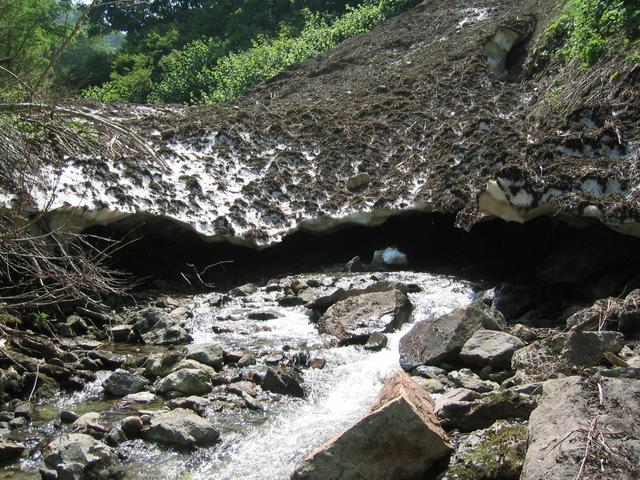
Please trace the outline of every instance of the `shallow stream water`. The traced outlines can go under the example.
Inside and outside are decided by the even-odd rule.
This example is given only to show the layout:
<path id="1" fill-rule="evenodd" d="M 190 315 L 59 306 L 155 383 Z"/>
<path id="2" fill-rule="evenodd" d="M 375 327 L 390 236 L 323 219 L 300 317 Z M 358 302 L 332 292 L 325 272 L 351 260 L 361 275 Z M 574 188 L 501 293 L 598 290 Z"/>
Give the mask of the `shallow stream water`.
<path id="1" fill-rule="evenodd" d="M 304 387 L 308 397 L 300 399 L 262 392 L 258 386 L 258 398 L 265 410 L 259 413 L 245 408 L 239 398 L 219 387 L 210 396 L 214 401 L 205 414 L 221 432 L 221 441 L 216 446 L 191 452 L 182 452 L 137 440 L 124 443 L 120 448 L 127 456 L 125 463 L 129 479 L 285 480 L 307 454 L 350 425 L 364 413 L 377 395 L 386 379 L 399 368 L 398 344 L 401 337 L 412 325 L 408 324 L 390 335 L 387 347 L 377 352 L 368 351 L 361 346 L 336 347 L 331 338 L 319 334 L 303 307 L 281 307 L 275 300 L 282 292 L 268 292 L 261 286 L 255 293 L 246 297 L 234 297 L 222 306 L 210 306 L 214 294 L 190 297 L 185 305 L 193 314 L 186 324 L 196 343 L 214 343 L 228 351 L 251 351 L 258 361 L 250 370 L 265 372 L 264 358 L 276 354 L 302 352 L 326 359 L 325 369 L 303 369 Z M 314 297 L 331 293 L 338 288 L 363 288 L 377 279 L 418 285 L 420 292 L 408 294 L 414 306 L 412 322 L 434 318 L 470 301 L 474 291 L 469 284 L 451 277 L 411 272 L 395 272 L 380 274 L 338 274 L 326 273 L 283 278 L 280 284 L 289 284 L 294 278 L 303 282 L 313 279 L 321 285 L 310 292 Z M 40 406 L 41 412 L 48 412 L 32 431 L 34 436 L 51 435 L 55 432 L 53 419 L 60 409 L 70 409 L 80 414 L 92 411 L 101 412 L 101 423 L 107 423 L 138 412 L 162 409 L 162 399 L 147 405 L 125 403 L 121 400 L 104 400 L 100 383 L 108 373 L 99 371 L 97 379 L 80 392 L 61 396 Z M 246 315 L 257 310 L 273 312 L 278 318 L 270 320 L 249 320 Z M 37 454 L 22 464 L 23 469 L 36 473 L 41 460 Z M 237 373 L 225 366 L 225 373 L 232 376 Z M 133 356 L 143 353 L 128 351 Z"/>

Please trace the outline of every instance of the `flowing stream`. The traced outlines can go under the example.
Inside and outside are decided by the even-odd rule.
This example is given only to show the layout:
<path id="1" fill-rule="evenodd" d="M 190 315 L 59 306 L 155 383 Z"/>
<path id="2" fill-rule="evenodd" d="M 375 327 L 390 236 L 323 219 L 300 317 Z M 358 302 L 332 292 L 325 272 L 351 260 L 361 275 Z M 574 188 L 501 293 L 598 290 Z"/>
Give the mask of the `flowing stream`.
<path id="1" fill-rule="evenodd" d="M 269 292 L 261 286 L 254 294 L 232 300 L 219 307 L 210 306 L 214 294 L 196 296 L 190 299 L 192 316 L 187 325 L 196 343 L 214 343 L 228 351 L 238 350 L 253 353 L 258 362 L 251 369 L 259 372 L 267 370 L 263 359 L 276 354 L 302 352 L 326 359 L 326 366 L 322 369 L 304 369 L 303 376 L 307 398 L 300 399 L 258 391 L 258 398 L 265 410 L 258 412 L 242 407 L 239 398 L 219 387 L 210 396 L 213 401 L 205 416 L 214 422 L 221 434 L 221 442 L 213 447 L 184 453 L 138 440 L 124 443 L 121 447 L 128 457 L 125 461 L 128 477 L 138 479 L 285 480 L 308 453 L 350 425 L 364 413 L 377 395 L 386 379 L 399 368 L 398 344 L 403 334 L 411 327 L 411 323 L 391 334 L 386 348 L 375 353 L 358 346 L 336 347 L 329 337 L 319 334 L 303 307 L 282 307 L 275 302 L 282 292 Z M 339 288 L 363 288 L 377 279 L 382 279 L 417 285 L 421 291 L 409 294 L 414 307 L 412 322 L 436 317 L 470 301 L 474 291 L 468 283 L 450 277 L 410 272 L 396 272 L 383 274 L 336 274 L 326 273 L 294 277 L 304 283 L 312 278 L 320 285 L 312 290 L 315 296 L 328 294 Z M 102 397 L 101 381 L 105 375 L 101 375 L 81 392 L 57 399 L 55 406 L 79 412 L 101 411 L 102 417 L 114 420 L 136 412 L 159 410 L 163 404 L 161 400 L 148 405 L 126 405 L 120 400 L 105 401 Z M 256 311 L 267 311 L 277 318 L 269 320 L 249 320 L 247 314 Z M 280 280 L 284 285 L 292 281 L 294 276 Z M 35 459 L 25 466 L 35 467 Z M 239 408 L 228 408 L 235 401 Z M 225 374 L 240 374 L 232 370 Z"/>

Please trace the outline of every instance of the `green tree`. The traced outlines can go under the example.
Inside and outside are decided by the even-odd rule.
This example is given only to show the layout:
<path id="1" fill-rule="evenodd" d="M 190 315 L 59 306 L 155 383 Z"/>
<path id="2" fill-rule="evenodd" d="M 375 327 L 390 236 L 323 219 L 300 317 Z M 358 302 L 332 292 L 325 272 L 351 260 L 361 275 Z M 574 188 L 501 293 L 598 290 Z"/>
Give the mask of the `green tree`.
<path id="1" fill-rule="evenodd" d="M 54 22 L 69 5 L 55 0 L 0 0 L 0 65 L 19 76 L 25 81 L 34 81 L 47 66 L 49 57 L 63 31 L 64 25 Z M 15 79 L 3 71 L 0 75 L 1 88 L 6 92 L 9 85 L 15 85 Z"/>

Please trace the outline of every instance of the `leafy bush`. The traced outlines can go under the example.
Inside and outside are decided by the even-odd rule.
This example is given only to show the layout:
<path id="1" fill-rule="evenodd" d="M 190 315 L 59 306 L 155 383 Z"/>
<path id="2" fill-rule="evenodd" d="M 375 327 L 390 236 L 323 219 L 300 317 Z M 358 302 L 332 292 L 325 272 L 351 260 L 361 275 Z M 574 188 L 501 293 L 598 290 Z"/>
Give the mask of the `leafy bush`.
<path id="1" fill-rule="evenodd" d="M 593 65 L 608 51 L 631 51 L 630 58 L 637 54 L 640 50 L 637 40 L 640 35 L 640 6 L 637 0 L 568 0 L 560 18 L 549 26 L 546 31 L 547 40 L 561 40 L 562 46 L 558 53 L 561 58 L 568 59 L 577 58 L 587 67 Z"/>
<path id="2" fill-rule="evenodd" d="M 341 42 L 358 34 L 369 31 L 390 17 L 418 3 L 418 0 L 368 0 L 356 8 L 347 6 L 344 14 L 331 22 L 331 17 L 306 9 L 300 12 L 304 19 L 304 25 L 301 30 L 282 24 L 278 35 L 274 38 L 262 35 L 252 40 L 250 48 L 239 51 L 231 51 L 230 43 L 213 38 L 192 41 L 179 50 L 174 50 L 157 60 L 160 51 L 150 52 L 143 56 L 147 61 L 137 58 L 126 72 L 117 68 L 110 81 L 101 87 L 88 89 L 86 95 L 105 102 L 126 100 L 137 101 L 196 103 L 217 103 L 234 98 L 248 88 L 272 78 L 293 64 L 325 52 Z M 158 39 L 154 39 L 148 45 L 158 45 Z M 123 56 L 130 61 L 131 55 L 120 54 L 117 58 Z"/>
<path id="3" fill-rule="evenodd" d="M 274 77 L 293 64 L 325 52 L 341 42 L 358 34 L 369 31 L 386 20 L 390 16 L 418 2 L 409 0 L 381 0 L 376 2 L 370 1 L 357 8 L 347 7 L 346 13 L 330 24 L 320 15 L 307 15 L 305 26 L 298 37 L 292 39 L 285 34 L 274 40 L 264 38 L 254 41 L 251 48 L 242 52 L 230 54 L 220 59 L 214 68 L 207 70 L 206 75 L 211 81 L 212 88 L 209 93 L 203 93 L 201 99 L 206 103 L 217 103 L 232 99 L 248 88 Z"/>
<path id="4" fill-rule="evenodd" d="M 216 39 L 197 40 L 186 45 L 183 49 L 174 51 L 162 58 L 158 64 L 161 71 L 161 79 L 155 86 L 149 100 L 153 102 L 169 102 L 194 103 L 200 100 L 205 93 L 211 91 L 215 86 L 215 80 L 211 74 L 211 70 L 226 51 L 225 45 Z"/>
<path id="5" fill-rule="evenodd" d="M 152 77 L 153 70 L 152 61 L 149 57 L 141 54 L 119 54 L 115 59 L 114 63 L 116 68 L 110 75 L 111 80 L 102 86 L 89 88 L 84 91 L 85 96 L 107 103 L 121 101 L 129 101 L 141 103 L 145 102 L 152 90 L 154 85 Z"/>

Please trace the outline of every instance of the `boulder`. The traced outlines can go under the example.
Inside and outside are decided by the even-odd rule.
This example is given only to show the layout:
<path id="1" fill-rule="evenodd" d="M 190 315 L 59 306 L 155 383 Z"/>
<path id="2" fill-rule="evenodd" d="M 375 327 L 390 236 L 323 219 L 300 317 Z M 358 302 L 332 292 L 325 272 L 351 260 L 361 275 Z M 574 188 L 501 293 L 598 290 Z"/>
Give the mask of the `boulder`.
<path id="1" fill-rule="evenodd" d="M 450 429 L 456 428 L 467 432 L 489 427 L 497 420 L 504 419 L 526 420 L 536 406 L 536 400 L 532 397 L 508 390 L 490 393 L 479 396 L 473 395 L 462 389 L 463 395 L 457 397 L 449 397 L 441 399 L 436 402 L 436 413 L 445 428 Z"/>
<path id="2" fill-rule="evenodd" d="M 305 394 L 302 384 L 303 381 L 301 377 L 295 370 L 282 367 L 276 369 L 272 368 L 268 368 L 261 385 L 263 390 L 286 395 L 290 395 L 295 397 L 304 398 Z"/>
<path id="3" fill-rule="evenodd" d="M 180 369 L 166 376 L 158 383 L 157 388 L 159 393 L 177 392 L 186 396 L 193 395 L 201 395 L 206 394 L 212 391 L 211 377 L 206 371 L 199 369 Z"/>
<path id="4" fill-rule="evenodd" d="M 602 378 L 595 382 L 576 376 L 546 381 L 543 385 L 543 393 L 538 406 L 531 415 L 529 422 L 529 444 L 521 477 L 522 480 L 573 480 L 579 477 L 584 479 L 593 478 L 628 480 L 639 478 L 640 472 L 637 461 L 640 457 L 640 425 L 637 420 L 638 400 L 640 396 L 640 382 L 628 379 Z M 589 454 L 584 458 L 589 441 Z M 590 434 L 592 441 L 587 440 Z"/>
<path id="5" fill-rule="evenodd" d="M 599 364 L 606 353 L 618 354 L 622 347 L 623 335 L 618 332 L 582 332 L 578 331 L 569 333 L 559 333 L 537 341 L 515 352 L 511 360 L 511 368 L 517 371 L 522 378 L 548 379 L 559 374 L 569 374 L 575 366 L 584 367 L 591 367 Z"/>
<path id="6" fill-rule="evenodd" d="M 306 306 L 320 315 L 324 314 L 329 307 L 342 300 L 368 293 L 379 292 L 384 292 L 392 290 L 399 290 L 405 292 L 407 291 L 407 287 L 401 283 L 385 281 L 379 281 L 368 286 L 362 289 L 355 289 L 347 290 L 340 288 L 329 295 L 319 297 L 307 303 Z"/>
<path id="7" fill-rule="evenodd" d="M 222 349 L 213 344 L 192 344 L 187 347 L 187 353 L 186 358 L 191 359 L 203 364 L 211 367 L 218 371 L 222 370 L 223 366 L 223 360 L 224 354 Z"/>
<path id="8" fill-rule="evenodd" d="M 133 328 L 141 335 L 156 330 L 166 328 L 173 326 L 175 322 L 169 315 L 159 308 L 153 307 L 148 307 L 135 313 L 132 319 Z"/>
<path id="9" fill-rule="evenodd" d="M 187 343 L 193 339 L 189 335 L 183 328 L 178 325 L 176 320 L 160 309 L 155 307 L 151 307 L 138 311 L 133 318 L 133 330 L 138 333 L 145 343 L 151 344 L 166 345 Z"/>
<path id="10" fill-rule="evenodd" d="M 158 398 L 154 393 L 144 391 L 133 394 L 126 395 L 123 399 L 124 401 L 129 402 L 135 403 L 148 404 L 153 402 Z"/>
<path id="11" fill-rule="evenodd" d="M 145 375 L 152 377 L 163 377 L 174 371 L 178 363 L 184 358 L 182 352 L 172 351 L 165 353 L 159 353 L 150 355 L 147 360 L 145 366 Z"/>
<path id="12" fill-rule="evenodd" d="M 481 367 L 488 365 L 495 368 L 509 368 L 511 363 L 511 358 L 515 351 L 526 345 L 518 338 L 505 332 L 486 330 L 478 330 L 465 342 L 460 353 L 460 360 L 467 364 Z"/>
<path id="13" fill-rule="evenodd" d="M 189 359 L 184 359 L 172 368 L 171 373 L 183 369 L 192 369 L 203 370 L 213 378 L 218 374 L 215 369 L 207 365 L 201 363 L 195 360 Z"/>
<path id="14" fill-rule="evenodd" d="M 47 466 L 54 469 L 61 464 L 80 464 L 84 469 L 100 464 L 110 463 L 115 457 L 115 452 L 105 444 L 88 435 L 79 433 L 72 433 L 57 436 L 49 442 L 44 451 L 44 461 Z"/>
<path id="15" fill-rule="evenodd" d="M 448 455 L 451 450 L 447 435 L 440 426 L 433 412 L 433 400 L 403 372 L 399 372 L 386 382 L 378 398 L 366 414 L 355 424 L 310 454 L 291 476 L 292 480 L 348 480 L 381 479 L 408 480 L 423 477 L 435 462 Z"/>
<path id="16" fill-rule="evenodd" d="M 163 414 L 151 420 L 150 427 L 143 434 L 145 439 L 156 442 L 166 444 L 187 448 L 192 448 L 198 446 L 205 447 L 215 444 L 219 438 L 219 433 L 209 421 L 201 417 L 189 410 L 178 408 Z"/>
<path id="17" fill-rule="evenodd" d="M 201 416 L 204 416 L 206 409 L 211 403 L 209 399 L 197 396 L 189 396 L 189 397 L 174 399 L 167 402 L 166 406 L 171 409 L 181 408 L 191 410 L 195 413 Z"/>
<path id="18" fill-rule="evenodd" d="M 390 332 L 400 327 L 410 319 L 412 306 L 406 294 L 398 290 L 389 290 L 391 291 L 367 293 L 339 301 L 328 308 L 317 323 L 318 330 L 322 333 L 326 333 L 335 336 L 339 341 L 341 345 L 354 344 L 365 344 L 372 333 L 379 333 Z"/>
<path id="19" fill-rule="evenodd" d="M 465 479 L 484 480 L 519 480 L 527 447 L 527 426 L 520 423 L 514 423 L 500 420 L 487 429 L 476 431 L 462 438 L 450 460 L 449 466 L 442 480 L 461 480 Z"/>
<path id="20" fill-rule="evenodd" d="M 598 300 L 590 307 L 582 309 L 570 316 L 566 321 L 566 326 L 568 330 L 585 329 L 602 329 L 618 331 L 632 338 L 640 332 L 640 290 L 632 290 L 624 299 L 612 297 Z"/>
<path id="21" fill-rule="evenodd" d="M 251 283 L 249 283 L 244 285 L 237 287 L 233 289 L 229 292 L 230 295 L 238 297 L 245 297 L 251 295 L 257 291 L 257 286 Z"/>
<path id="22" fill-rule="evenodd" d="M 175 325 L 170 327 L 152 331 L 141 335 L 142 339 L 146 344 L 165 345 L 177 345 L 189 343 L 193 339 L 189 333 L 179 325 Z"/>
<path id="23" fill-rule="evenodd" d="M 130 416 L 124 418 L 121 422 L 120 427 L 127 439 L 131 439 L 139 437 L 144 427 L 143 421 L 140 417 L 136 416 Z"/>
<path id="24" fill-rule="evenodd" d="M 78 428 L 85 427 L 91 424 L 94 424 L 98 422 L 100 418 L 100 413 L 96 412 L 88 412 L 78 417 L 72 424 L 74 427 Z"/>
<path id="25" fill-rule="evenodd" d="M 104 389 L 107 394 L 117 397 L 123 397 L 130 394 L 138 393 L 148 387 L 149 383 L 147 379 L 139 375 L 131 373 L 125 370 L 118 369 L 109 376 L 102 384 Z"/>
<path id="26" fill-rule="evenodd" d="M 246 393 L 254 398 L 257 394 L 256 387 L 252 382 L 246 381 L 241 381 L 232 383 L 227 386 L 227 392 L 235 394 L 242 397 L 242 393 Z"/>
<path id="27" fill-rule="evenodd" d="M 14 443 L 6 443 L 0 442 L 0 466 L 1 466 L 18 461 L 26 449 L 26 447 L 22 445 Z"/>
<path id="28" fill-rule="evenodd" d="M 379 351 L 383 349 L 387 346 L 388 341 L 388 337 L 380 332 L 375 332 L 370 335 L 365 344 L 364 347 L 366 350 L 375 351 Z"/>
<path id="29" fill-rule="evenodd" d="M 277 299 L 277 303 L 281 306 L 286 307 L 291 307 L 300 306 L 305 304 L 305 300 L 301 297 L 296 295 L 286 295 Z"/>
<path id="30" fill-rule="evenodd" d="M 457 309 L 434 320 L 426 320 L 418 322 L 400 341 L 400 363 L 403 369 L 409 371 L 421 365 L 429 365 L 438 366 L 446 362 L 456 362 L 462 348 L 475 332 L 482 329 L 489 330 L 503 330 L 506 326 L 503 316 L 498 312 L 490 308 L 481 300 L 477 300 L 466 307 Z"/>
<path id="31" fill-rule="evenodd" d="M 265 309 L 263 310 L 257 310 L 251 311 L 247 313 L 247 318 L 253 320 L 262 321 L 276 319 L 281 316 L 278 311 Z"/>
<path id="32" fill-rule="evenodd" d="M 494 382 L 481 380 L 480 377 L 468 369 L 462 369 L 457 371 L 453 371 L 448 374 L 448 379 L 454 386 L 464 388 L 482 393 L 490 392 L 499 388 L 498 384 Z"/>

